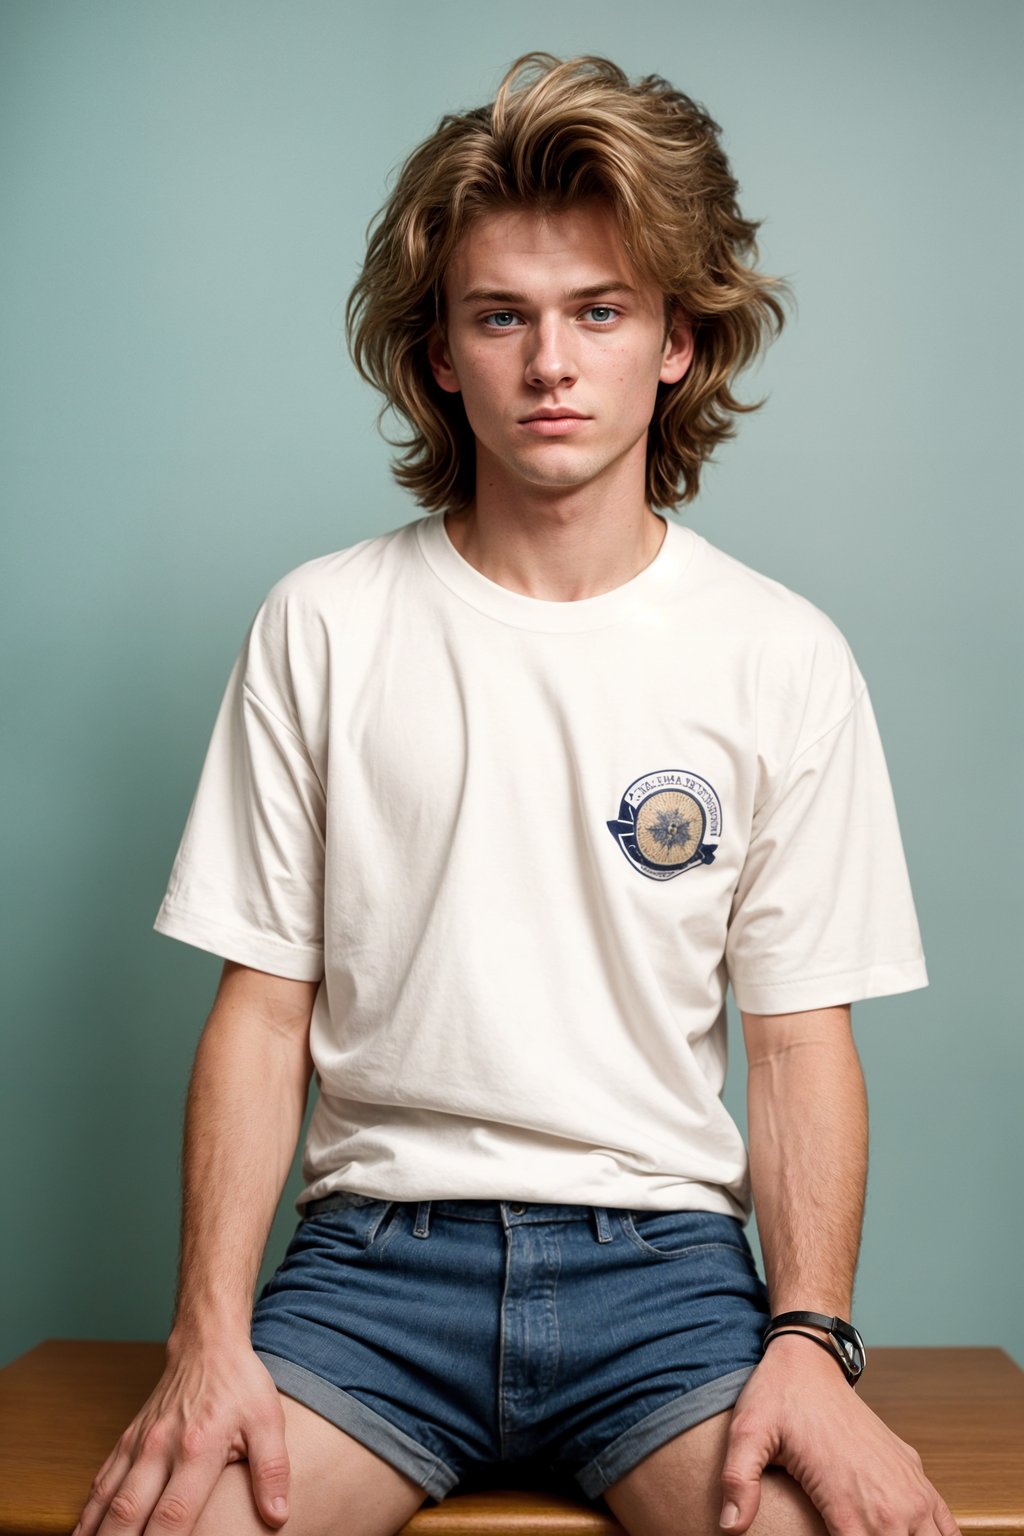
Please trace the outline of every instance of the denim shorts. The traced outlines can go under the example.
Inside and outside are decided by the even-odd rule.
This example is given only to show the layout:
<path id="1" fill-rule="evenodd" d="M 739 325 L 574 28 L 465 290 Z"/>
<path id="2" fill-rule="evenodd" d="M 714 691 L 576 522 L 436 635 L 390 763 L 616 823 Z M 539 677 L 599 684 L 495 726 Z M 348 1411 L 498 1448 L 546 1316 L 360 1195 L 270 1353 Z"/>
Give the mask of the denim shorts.
<path id="1" fill-rule="evenodd" d="M 703 1211 L 660 1212 L 483 1200 L 391 1201 L 340 1193 L 309 1205 L 281 1265 L 259 1296 L 253 1315 L 252 1342 L 279 1389 L 347 1432 L 438 1499 L 491 1467 L 542 1466 L 556 1478 L 572 1478 L 592 1500 L 663 1442 L 732 1405 L 761 1356 L 769 1302 L 739 1220 Z"/>

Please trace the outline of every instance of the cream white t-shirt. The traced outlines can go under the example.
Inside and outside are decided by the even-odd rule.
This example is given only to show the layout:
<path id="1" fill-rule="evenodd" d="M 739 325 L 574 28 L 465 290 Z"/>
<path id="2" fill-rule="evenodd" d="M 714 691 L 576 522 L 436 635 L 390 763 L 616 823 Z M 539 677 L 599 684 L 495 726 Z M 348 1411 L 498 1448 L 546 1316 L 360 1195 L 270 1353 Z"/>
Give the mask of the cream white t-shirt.
<path id="1" fill-rule="evenodd" d="M 750 1214 L 746 1149 L 720 1098 L 726 1067 L 726 989 L 745 1012 L 778 1013 L 836 1005 L 928 984 L 888 774 L 865 684 L 842 634 L 816 607 L 671 521 L 654 562 L 621 588 L 573 603 L 533 599 L 496 585 L 465 562 L 435 515 L 301 566 L 276 584 L 258 611 L 228 684 L 156 929 L 238 963 L 319 985 L 310 1033 L 319 1091 L 304 1155 L 305 1201 L 340 1188 L 392 1200 L 473 1197 Z"/>

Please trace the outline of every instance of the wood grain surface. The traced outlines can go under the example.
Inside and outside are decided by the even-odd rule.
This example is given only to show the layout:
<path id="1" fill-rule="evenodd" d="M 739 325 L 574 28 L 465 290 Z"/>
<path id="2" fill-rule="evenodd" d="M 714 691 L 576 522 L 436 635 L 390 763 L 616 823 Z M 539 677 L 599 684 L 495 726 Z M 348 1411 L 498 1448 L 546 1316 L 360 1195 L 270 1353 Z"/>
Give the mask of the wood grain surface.
<path id="1" fill-rule="evenodd" d="M 0 1371 L 0 1536 L 67 1536 L 75 1523 L 95 1472 L 161 1373 L 164 1352 L 161 1344 L 49 1339 Z M 1024 1373 L 1000 1350 L 874 1348 L 859 1393 L 892 1428 L 920 1452 L 929 1476 L 946 1499 L 965 1533 L 993 1536 L 1024 1536 Z M 564 1492 L 499 1487 L 451 1494 L 439 1505 L 420 1510 L 404 1529 L 408 1536 L 541 1536 L 611 1536 L 621 1529 L 608 1513 Z"/>

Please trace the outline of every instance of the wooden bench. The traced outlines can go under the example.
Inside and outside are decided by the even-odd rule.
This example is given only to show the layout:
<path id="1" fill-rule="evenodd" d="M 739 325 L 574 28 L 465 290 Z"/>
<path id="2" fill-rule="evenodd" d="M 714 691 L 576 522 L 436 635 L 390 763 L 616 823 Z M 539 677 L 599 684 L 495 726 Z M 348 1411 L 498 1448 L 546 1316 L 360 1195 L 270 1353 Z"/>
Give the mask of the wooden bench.
<path id="1" fill-rule="evenodd" d="M 67 1536 L 73 1527 L 96 1470 L 161 1373 L 164 1353 L 161 1344 L 49 1339 L 0 1371 L 0 1536 Z M 860 1394 L 891 1427 L 919 1450 L 928 1473 L 953 1510 L 965 1535 L 1024 1536 L 1024 1373 L 1000 1350 L 989 1348 L 873 1349 Z M 438 1505 L 420 1510 L 403 1530 L 407 1536 L 611 1536 L 622 1529 L 607 1511 L 565 1489 L 496 1487 L 454 1493 Z"/>

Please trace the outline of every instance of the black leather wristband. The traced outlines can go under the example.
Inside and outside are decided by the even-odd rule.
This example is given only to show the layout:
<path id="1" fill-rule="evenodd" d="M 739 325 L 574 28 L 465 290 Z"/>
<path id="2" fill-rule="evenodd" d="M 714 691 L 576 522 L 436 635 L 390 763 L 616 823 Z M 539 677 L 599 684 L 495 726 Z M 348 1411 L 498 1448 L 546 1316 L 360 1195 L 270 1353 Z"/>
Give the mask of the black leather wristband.
<path id="1" fill-rule="evenodd" d="M 767 1347 L 773 1337 L 787 1333 L 799 1333 L 826 1350 L 837 1360 L 851 1386 L 855 1386 L 866 1366 L 866 1351 L 860 1334 L 852 1324 L 842 1319 L 808 1311 L 789 1311 L 772 1318 L 763 1337 L 763 1347 Z M 801 1330 L 811 1327 L 821 1329 L 827 1334 L 827 1340 Z"/>

